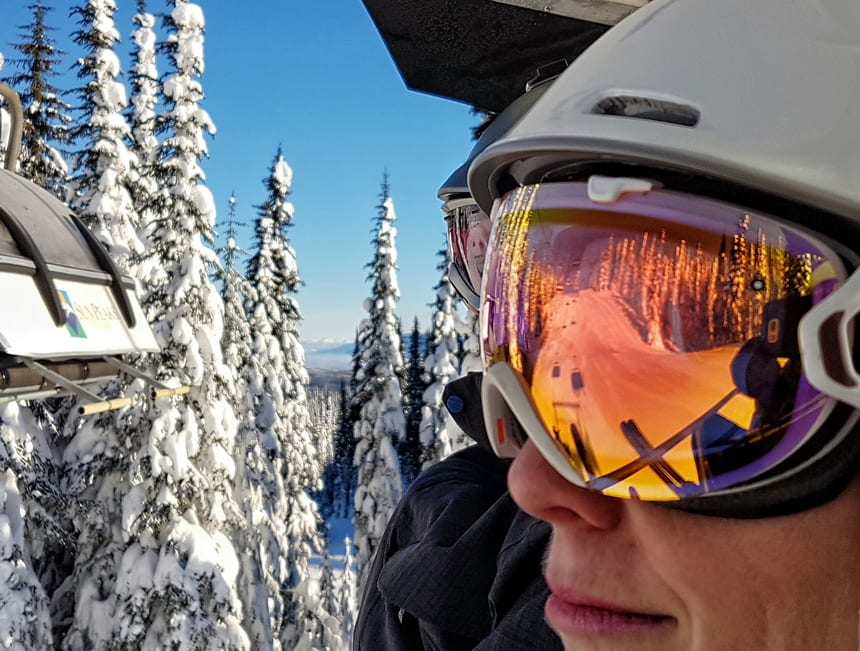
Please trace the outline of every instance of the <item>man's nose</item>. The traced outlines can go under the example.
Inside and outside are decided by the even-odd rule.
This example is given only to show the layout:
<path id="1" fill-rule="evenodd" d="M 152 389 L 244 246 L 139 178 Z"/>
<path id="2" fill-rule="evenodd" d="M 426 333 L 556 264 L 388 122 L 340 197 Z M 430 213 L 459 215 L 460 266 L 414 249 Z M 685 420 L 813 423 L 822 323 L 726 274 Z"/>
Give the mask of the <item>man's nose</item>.
<path id="1" fill-rule="evenodd" d="M 583 523 L 598 529 L 611 529 L 619 525 L 624 509 L 623 500 L 602 495 L 598 492 L 573 485 L 562 477 L 543 457 L 530 439 L 519 452 L 509 471 L 508 478 L 509 491 L 520 508 L 534 517 L 548 522 L 553 526 L 575 523 L 579 526 Z"/>

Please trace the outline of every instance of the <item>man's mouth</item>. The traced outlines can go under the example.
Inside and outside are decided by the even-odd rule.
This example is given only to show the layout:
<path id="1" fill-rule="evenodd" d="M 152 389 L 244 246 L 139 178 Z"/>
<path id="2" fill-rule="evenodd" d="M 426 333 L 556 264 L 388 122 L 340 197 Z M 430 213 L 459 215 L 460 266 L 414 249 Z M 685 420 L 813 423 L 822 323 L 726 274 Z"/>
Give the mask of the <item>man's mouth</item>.
<path id="1" fill-rule="evenodd" d="M 623 606 L 610 603 L 570 590 L 551 586 L 551 594 L 545 606 L 545 614 L 551 626 L 560 632 L 573 635 L 616 634 L 661 631 L 670 626 L 674 627 L 678 621 L 672 616 L 640 611 Z"/>

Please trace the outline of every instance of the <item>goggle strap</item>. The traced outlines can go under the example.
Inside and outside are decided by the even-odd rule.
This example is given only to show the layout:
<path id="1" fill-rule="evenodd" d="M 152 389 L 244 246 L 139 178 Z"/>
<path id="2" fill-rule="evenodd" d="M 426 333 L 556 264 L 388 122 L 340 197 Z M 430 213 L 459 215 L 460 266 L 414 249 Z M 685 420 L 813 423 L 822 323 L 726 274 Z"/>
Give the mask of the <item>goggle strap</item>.
<path id="1" fill-rule="evenodd" d="M 860 374 L 853 364 L 854 328 L 855 320 L 860 312 L 860 270 L 857 270 L 838 288 L 812 308 L 800 321 L 798 334 L 800 343 L 802 366 L 810 384 L 820 391 L 860 410 Z"/>
<path id="2" fill-rule="evenodd" d="M 498 362 L 486 371 L 482 383 L 482 404 L 485 423 L 494 452 L 501 458 L 514 458 L 523 442 L 518 440 L 517 433 L 519 429 L 524 430 L 543 456 L 561 476 L 574 485 L 584 487 L 584 481 L 558 449 L 537 415 L 538 412 L 531 398 L 529 389 L 524 379 L 506 362 Z"/>

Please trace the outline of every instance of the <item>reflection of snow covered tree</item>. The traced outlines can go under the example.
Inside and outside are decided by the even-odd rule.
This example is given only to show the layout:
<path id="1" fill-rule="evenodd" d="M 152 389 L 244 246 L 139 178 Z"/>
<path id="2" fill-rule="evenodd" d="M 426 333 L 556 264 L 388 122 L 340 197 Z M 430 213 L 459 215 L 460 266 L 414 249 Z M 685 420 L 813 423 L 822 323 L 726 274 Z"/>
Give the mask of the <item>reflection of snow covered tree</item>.
<path id="1" fill-rule="evenodd" d="M 363 589 L 372 558 L 402 492 L 399 463 L 394 446 L 404 437 L 405 425 L 403 403 L 398 374 L 403 365 L 397 328 L 398 321 L 394 311 L 399 295 L 396 271 L 396 230 L 393 224 L 396 218 L 386 175 L 383 182 L 378 215 L 374 257 L 368 278 L 373 284 L 372 294 L 364 303 L 369 316 L 360 324 L 361 367 L 357 374 L 357 395 L 367 395 L 355 427 L 356 448 L 354 461 L 357 468 L 357 485 L 354 504 L 355 539 L 358 551 L 359 590 Z"/>
<path id="2" fill-rule="evenodd" d="M 24 111 L 24 130 L 18 170 L 21 175 L 49 191 L 60 199 L 65 200 L 65 182 L 68 172 L 61 148 L 69 144 L 68 126 L 72 120 L 68 113 L 71 107 L 61 99 L 63 92 L 52 83 L 64 52 L 55 48 L 55 42 L 50 35 L 55 30 L 47 25 L 46 18 L 52 10 L 42 1 L 38 0 L 29 6 L 33 13 L 33 19 L 30 25 L 20 27 L 21 42 L 12 45 L 22 55 L 18 58 L 9 58 L 7 62 L 21 71 L 5 77 L 4 81 L 19 93 Z"/>
<path id="3" fill-rule="evenodd" d="M 460 346 L 456 328 L 454 308 L 456 297 L 447 275 L 448 261 L 447 250 L 441 250 L 441 262 L 436 268 L 443 274 L 435 287 L 436 295 L 433 305 L 432 327 L 428 342 L 424 368 L 427 387 L 422 396 L 422 417 L 420 426 L 422 449 L 422 469 L 430 466 L 465 445 L 468 439 L 451 422 L 442 400 L 442 393 L 447 383 L 457 377 L 459 372 L 458 357 Z"/>
<path id="4" fill-rule="evenodd" d="M 677 350 L 697 350 L 742 342 L 759 335 L 765 306 L 770 301 L 808 294 L 812 262 L 785 253 L 780 246 L 774 246 L 763 229 L 751 233 L 745 220 L 740 232 L 730 237 L 724 236 L 718 251 L 709 254 L 700 242 L 667 241 L 665 234 L 646 233 L 611 239 L 602 255 L 596 283 L 609 279 L 607 289 L 622 299 L 642 330 L 643 338 L 649 345 Z"/>

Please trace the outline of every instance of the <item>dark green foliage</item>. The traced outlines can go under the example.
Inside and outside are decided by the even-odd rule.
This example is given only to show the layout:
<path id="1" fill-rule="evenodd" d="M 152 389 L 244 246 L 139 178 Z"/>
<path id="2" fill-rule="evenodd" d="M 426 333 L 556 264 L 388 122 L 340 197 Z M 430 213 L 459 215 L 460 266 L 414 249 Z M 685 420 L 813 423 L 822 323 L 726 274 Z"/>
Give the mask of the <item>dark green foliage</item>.
<path id="1" fill-rule="evenodd" d="M 35 2 L 29 6 L 34 15 L 31 24 L 19 26 L 20 41 L 11 46 L 21 55 L 7 61 L 20 71 L 6 77 L 2 80 L 18 92 L 24 109 L 24 128 L 21 154 L 19 158 L 19 173 L 64 201 L 65 193 L 63 186 L 67 173 L 59 152 L 68 148 L 71 140 L 68 126 L 72 119 L 68 114 L 71 108 L 62 98 L 65 93 L 51 82 L 57 75 L 56 69 L 62 62 L 63 51 L 56 49 L 51 33 L 56 30 L 45 23 L 52 9 L 41 2 Z"/>
<path id="2" fill-rule="evenodd" d="M 413 328 L 409 339 L 407 360 L 405 371 L 406 387 L 404 391 L 404 397 L 406 416 L 406 436 L 400 447 L 399 452 L 401 467 L 405 486 L 412 482 L 420 471 L 422 448 L 420 437 L 420 428 L 422 417 L 423 394 L 427 387 L 426 376 L 424 370 L 424 359 L 426 355 L 426 343 L 424 335 L 420 331 L 417 316 L 413 324 Z"/>

